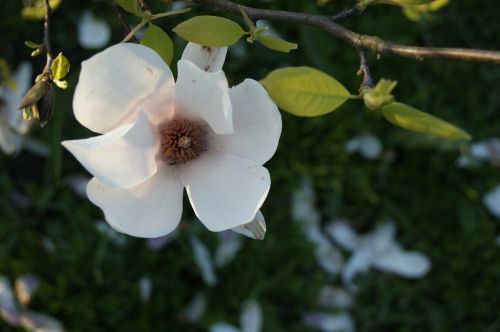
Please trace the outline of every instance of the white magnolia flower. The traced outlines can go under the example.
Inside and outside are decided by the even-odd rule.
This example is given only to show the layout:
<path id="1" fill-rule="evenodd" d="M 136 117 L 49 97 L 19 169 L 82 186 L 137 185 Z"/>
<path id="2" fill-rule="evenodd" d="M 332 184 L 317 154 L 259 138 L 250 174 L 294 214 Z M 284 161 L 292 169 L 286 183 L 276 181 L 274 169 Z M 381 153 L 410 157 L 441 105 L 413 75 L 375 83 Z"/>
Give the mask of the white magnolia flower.
<path id="1" fill-rule="evenodd" d="M 322 307 L 334 309 L 345 308 L 343 309 L 352 307 L 354 300 L 352 296 L 343 288 L 329 286 L 325 286 L 320 289 L 318 300 L 318 305 Z"/>
<path id="2" fill-rule="evenodd" d="M 491 214 L 500 219 L 500 185 L 498 185 L 490 191 L 483 195 L 483 202 Z"/>
<path id="3" fill-rule="evenodd" d="M 224 322 L 218 322 L 212 326 L 209 331 L 212 332 L 260 332 L 262 329 L 263 317 L 262 310 L 259 304 L 256 300 L 247 300 L 243 305 L 242 311 L 240 317 L 240 329 L 228 323 Z"/>
<path id="4" fill-rule="evenodd" d="M 95 49 L 103 47 L 109 43 L 111 36 L 111 31 L 108 25 L 103 21 L 96 18 L 91 11 L 86 10 L 81 17 L 78 26 L 78 39 L 79 43 L 83 48 L 90 49 Z"/>
<path id="5" fill-rule="evenodd" d="M 0 317 L 8 324 L 15 327 L 21 327 L 30 332 L 62 332 L 64 329 L 61 323 L 53 317 L 26 309 L 26 307 L 29 303 L 40 282 L 39 278 L 30 274 L 19 277 L 16 281 L 16 289 L 15 296 L 10 282 L 8 278 L 0 274 Z"/>
<path id="6" fill-rule="evenodd" d="M 428 273 L 431 267 L 431 263 L 427 256 L 421 253 L 404 251 L 395 241 L 395 225 L 391 222 L 387 222 L 380 225 L 371 233 L 361 237 L 357 235 L 353 229 L 346 223 L 341 221 L 333 221 L 326 226 L 326 230 L 341 247 L 353 253 L 344 267 L 342 271 L 342 278 L 344 283 L 351 288 L 354 288 L 353 279 L 357 273 L 366 271 L 373 266 L 380 270 L 396 274 L 403 277 L 412 278 L 418 278 L 423 276 Z"/>
<path id="7" fill-rule="evenodd" d="M 326 312 L 312 312 L 307 314 L 303 317 L 303 321 L 305 325 L 316 329 L 323 332 L 355 332 L 355 327 L 354 320 L 350 314 L 346 312 L 335 314 L 330 313 Z"/>
<path id="8" fill-rule="evenodd" d="M 311 184 L 308 180 L 304 179 L 298 189 L 292 194 L 292 217 L 295 222 L 299 223 L 300 228 L 307 239 L 315 245 L 315 255 L 317 263 L 324 271 L 331 275 L 338 275 L 343 264 L 343 258 L 341 253 L 329 240 L 323 233 L 320 226 L 321 215 L 315 207 L 316 199 L 314 190 Z"/>
<path id="9" fill-rule="evenodd" d="M 203 279 L 206 285 L 211 287 L 217 284 L 218 279 L 216 275 L 212 258 L 210 253 L 208 249 L 204 243 L 200 241 L 197 237 L 193 235 L 190 239 L 191 248 L 192 248 L 195 261 L 200 270 Z"/>
<path id="10" fill-rule="evenodd" d="M 24 142 L 24 137 L 28 132 L 33 122 L 24 120 L 22 116 L 22 111 L 17 109 L 25 93 L 29 89 L 32 77 L 32 67 L 30 62 L 24 62 L 18 67 L 17 71 L 13 74 L 13 78 L 16 83 L 16 88 L 13 90 L 6 88 L 0 88 L 0 147 L 4 153 L 11 154 L 20 150 Z"/>
<path id="11" fill-rule="evenodd" d="M 182 311 L 181 316 L 185 319 L 191 322 L 198 322 L 203 315 L 205 311 L 207 302 L 206 297 L 204 293 L 197 293 L 190 301 L 186 308 Z"/>
<path id="12" fill-rule="evenodd" d="M 176 228 L 181 219 L 183 191 L 184 186 L 197 218 L 211 231 L 222 231 L 252 222 L 270 189 L 270 174 L 262 165 L 271 158 L 276 150 L 281 130 L 281 116 L 276 106 L 262 86 L 251 78 L 230 89 L 225 76 L 221 69 L 227 49 L 217 49 L 188 44 L 178 65 L 178 76 L 175 82 L 170 70 L 157 53 L 147 47 L 134 44 L 117 44 L 83 62 L 73 102 L 75 116 L 80 123 L 92 130 L 103 135 L 81 140 L 67 141 L 62 143 L 81 162 L 94 177 L 88 184 L 87 193 L 90 200 L 104 211 L 105 217 L 112 227 L 124 233 L 140 237 L 159 237 L 167 234 Z"/>
<path id="13" fill-rule="evenodd" d="M 374 160 L 372 159 L 377 159 L 380 155 L 382 151 L 382 145 L 380 141 L 376 136 L 369 134 L 365 134 L 363 135 L 357 136 L 348 141 L 345 147 L 346 151 L 350 153 L 354 153 L 358 152 L 362 156 L 367 159 Z"/>

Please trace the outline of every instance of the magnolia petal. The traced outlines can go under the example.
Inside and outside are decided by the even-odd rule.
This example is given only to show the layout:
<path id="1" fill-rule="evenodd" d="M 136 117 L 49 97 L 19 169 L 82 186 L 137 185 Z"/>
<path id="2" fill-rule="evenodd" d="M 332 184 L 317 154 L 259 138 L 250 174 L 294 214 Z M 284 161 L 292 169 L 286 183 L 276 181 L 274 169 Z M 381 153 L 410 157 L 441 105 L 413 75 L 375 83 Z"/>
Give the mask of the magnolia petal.
<path id="1" fill-rule="evenodd" d="M 303 319 L 305 325 L 312 327 L 320 331 L 325 332 L 355 332 L 354 321 L 352 317 L 349 313 L 344 313 L 334 314 L 323 312 L 313 312 L 305 315 Z"/>
<path id="2" fill-rule="evenodd" d="M 167 167 L 161 167 L 155 175 L 145 182 L 135 187 L 128 189 L 122 189 L 106 187 L 95 178 L 90 181 L 87 188 L 87 194 L 91 202 L 98 206 L 103 210 L 107 222 L 114 228 L 120 232 L 138 237 L 151 238 L 163 236 L 173 231 L 180 222 L 182 211 L 183 188 L 175 172 Z"/>
<path id="3" fill-rule="evenodd" d="M 0 274 L 0 317 L 4 319 L 5 321 L 11 325 L 16 326 L 19 324 L 19 315 L 20 311 L 15 299 L 11 284 L 8 278 Z"/>
<path id="4" fill-rule="evenodd" d="M 142 45 L 122 43 L 112 46 L 83 62 L 77 86 L 74 93 L 73 106 L 76 119 L 87 128 L 98 133 L 105 133 L 121 125 L 133 122 L 141 108 L 143 102 L 154 95 L 169 94 L 174 85 L 173 76 L 169 68 L 157 53 L 148 47 Z"/>
<path id="5" fill-rule="evenodd" d="M 391 248 L 395 243 L 395 233 L 396 231 L 394 223 L 392 221 L 388 221 L 381 224 L 377 225 L 376 229 L 370 234 L 365 237 L 372 247 L 372 251 L 376 253 L 384 252 L 387 248 Z"/>
<path id="6" fill-rule="evenodd" d="M 211 73 L 205 72 L 191 62 L 181 59 L 178 63 L 178 78 L 175 86 L 176 104 L 176 109 L 180 112 L 189 114 L 195 117 L 205 120 L 216 134 L 228 134 L 233 132 L 232 107 L 230 98 L 228 84 L 225 75 L 222 71 Z"/>
<path id="7" fill-rule="evenodd" d="M 0 118 L 0 147 L 3 152 L 8 155 L 15 153 L 17 151 L 19 151 L 24 141 L 22 136 L 12 130 L 6 122 L 4 118 Z"/>
<path id="8" fill-rule="evenodd" d="M 192 248 L 195 261 L 199 268 L 203 279 L 205 283 L 209 286 L 214 286 L 217 282 L 217 277 L 215 274 L 214 268 L 210 254 L 207 247 L 194 236 L 190 238 L 190 243 Z"/>
<path id="9" fill-rule="evenodd" d="M 340 250 L 333 246 L 328 242 L 328 244 L 317 245 L 315 252 L 316 260 L 318 264 L 324 271 L 333 276 L 337 275 L 340 271 L 344 263 L 344 260 Z"/>
<path id="10" fill-rule="evenodd" d="M 482 198 L 483 203 L 491 214 L 500 219 L 500 185 L 498 185 L 490 191 L 485 194 L 484 193 L 483 200 Z"/>
<path id="11" fill-rule="evenodd" d="M 263 319 L 262 314 L 262 310 L 258 302 L 252 299 L 247 301 L 244 305 L 240 318 L 241 330 L 243 332 L 260 332 L 262 329 L 262 323 Z"/>
<path id="12" fill-rule="evenodd" d="M 183 52 L 181 59 L 190 61 L 196 65 L 201 69 L 208 72 L 215 72 L 221 70 L 225 60 L 227 52 L 227 47 L 219 48 L 203 46 L 190 42 L 186 46 Z"/>
<path id="13" fill-rule="evenodd" d="M 270 176 L 267 169 L 248 160 L 231 155 L 213 152 L 205 154 L 183 166 L 181 170 L 181 179 L 186 188 L 192 206 L 198 218 L 209 230 L 216 232 L 230 229 L 252 221 L 258 210 L 262 206 L 270 188 Z"/>
<path id="14" fill-rule="evenodd" d="M 328 235 L 332 237 L 334 241 L 344 249 L 351 251 L 355 249 L 358 244 L 360 240 L 359 236 L 356 233 L 346 222 L 340 220 L 338 221 L 332 221 L 326 224 L 325 231 Z"/>
<path id="15" fill-rule="evenodd" d="M 22 135 L 26 134 L 30 127 L 31 123 L 23 119 L 22 115 L 22 111 L 18 109 L 19 104 L 32 83 L 32 66 L 30 62 L 23 62 L 12 76 L 16 83 L 16 90 L 6 90 L 3 96 L 6 102 L 7 116 L 10 127 L 18 133 Z"/>
<path id="16" fill-rule="evenodd" d="M 137 121 L 133 124 L 122 127 L 103 135 L 86 139 L 65 141 L 61 144 L 68 149 L 93 176 L 106 186 L 124 188 L 130 188 L 143 182 L 157 172 L 157 165 L 155 157 L 158 151 L 158 142 L 150 124 L 143 112 L 140 112 Z"/>
<path id="17" fill-rule="evenodd" d="M 44 332 L 63 332 L 64 329 L 61 323 L 56 319 L 47 315 L 27 310 L 29 311 L 22 312 L 21 316 L 20 323 L 25 329 L 29 331 Z"/>
<path id="18" fill-rule="evenodd" d="M 25 274 L 16 279 L 15 284 L 15 289 L 17 297 L 19 301 L 23 306 L 27 306 L 31 300 L 32 297 L 38 288 L 40 284 L 40 279 L 36 275 L 30 274 Z"/>
<path id="19" fill-rule="evenodd" d="M 263 240 L 265 236 L 266 232 L 266 225 L 264 217 L 260 210 L 258 210 L 254 218 L 251 222 L 245 224 L 231 229 L 232 231 L 243 235 L 252 238 L 252 239 Z"/>
<path id="20" fill-rule="evenodd" d="M 342 272 L 342 279 L 345 285 L 350 288 L 354 289 L 356 288 L 353 282 L 354 277 L 359 273 L 368 271 L 372 264 L 373 260 L 373 253 L 370 247 L 365 245 L 366 246 L 362 246 L 353 253 L 347 262 L 344 266 Z"/>
<path id="21" fill-rule="evenodd" d="M 202 316 L 205 311 L 207 302 L 205 294 L 201 293 L 197 293 L 190 301 L 186 308 L 185 308 L 181 314 L 183 318 L 191 322 L 198 322 Z"/>
<path id="22" fill-rule="evenodd" d="M 218 245 L 215 254 L 215 265 L 219 268 L 223 267 L 230 263 L 234 258 L 243 245 L 241 236 L 233 232 L 227 231 L 217 233 L 218 237 Z"/>
<path id="23" fill-rule="evenodd" d="M 383 254 L 375 256 L 373 261 L 373 265 L 380 270 L 392 273 L 394 273 L 403 277 L 412 278 L 420 278 L 429 272 L 431 267 L 431 263 L 428 257 L 421 253 L 417 252 L 407 252 L 403 250 L 398 246 L 394 245 Z"/>
<path id="24" fill-rule="evenodd" d="M 258 163 L 262 164 L 269 160 L 274 154 L 277 148 L 282 129 L 282 124 L 281 115 L 277 107 L 265 90 L 256 80 L 247 79 L 240 84 L 230 89 L 231 102 L 233 106 L 233 119 L 234 133 L 227 135 L 218 135 L 214 137 L 213 147 L 222 152 L 229 153 L 252 160 Z"/>
<path id="25" fill-rule="evenodd" d="M 239 329 L 232 325 L 224 322 L 218 322 L 216 323 L 210 327 L 209 332 L 241 332 Z"/>

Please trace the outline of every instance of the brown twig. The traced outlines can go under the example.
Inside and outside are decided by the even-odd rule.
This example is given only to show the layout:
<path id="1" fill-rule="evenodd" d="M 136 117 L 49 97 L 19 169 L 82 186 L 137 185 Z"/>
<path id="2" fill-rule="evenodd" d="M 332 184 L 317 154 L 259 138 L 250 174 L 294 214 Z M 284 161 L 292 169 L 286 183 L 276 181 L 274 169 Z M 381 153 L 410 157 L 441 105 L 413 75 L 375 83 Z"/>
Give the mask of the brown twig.
<path id="1" fill-rule="evenodd" d="M 360 92 L 366 88 L 372 88 L 374 84 L 373 79 L 370 72 L 368 61 L 365 49 L 357 49 L 358 54 L 360 59 L 360 68 L 358 72 L 358 75 L 362 75 L 363 77 L 362 83 L 360 88 Z"/>
<path id="2" fill-rule="evenodd" d="M 475 49 L 451 48 L 407 46 L 386 41 L 376 36 L 362 35 L 352 31 L 334 22 L 331 17 L 326 16 L 276 10 L 260 9 L 245 6 L 241 6 L 252 20 L 262 19 L 279 22 L 295 23 L 319 27 L 328 33 L 358 49 L 363 49 L 368 50 L 378 55 L 387 54 L 421 60 L 425 59 L 438 58 L 453 59 L 489 63 L 500 64 L 500 52 Z M 240 12 L 239 5 L 230 1 L 224 0 L 192 0 L 202 5 L 238 15 Z"/>
<path id="3" fill-rule="evenodd" d="M 359 2 L 357 2 L 353 7 L 347 8 L 335 15 L 331 17 L 331 21 L 338 22 L 345 19 L 361 15 L 362 14 L 364 10 L 359 4 Z"/>
<path id="4" fill-rule="evenodd" d="M 44 68 L 43 73 L 46 74 L 50 75 L 51 71 L 51 66 L 53 59 L 50 38 L 50 21 L 51 9 L 48 0 L 43 0 L 45 12 L 44 13 L 44 31 L 43 44 L 45 49 L 46 55 L 46 63 Z"/>
<path id="5" fill-rule="evenodd" d="M 129 26 L 124 19 L 118 6 L 115 0 L 110 0 L 111 4 L 115 13 L 115 16 L 122 26 L 125 32 L 124 36 L 125 35 L 128 35 L 131 31 L 130 27 Z M 137 43 L 139 42 L 135 36 L 133 36 L 132 39 Z"/>

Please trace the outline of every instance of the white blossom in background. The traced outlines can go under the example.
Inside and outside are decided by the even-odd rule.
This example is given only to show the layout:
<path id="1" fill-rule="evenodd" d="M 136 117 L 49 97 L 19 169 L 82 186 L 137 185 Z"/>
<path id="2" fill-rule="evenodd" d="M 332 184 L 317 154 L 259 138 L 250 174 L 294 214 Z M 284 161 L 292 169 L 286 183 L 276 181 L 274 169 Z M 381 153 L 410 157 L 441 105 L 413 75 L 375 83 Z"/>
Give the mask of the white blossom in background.
<path id="1" fill-rule="evenodd" d="M 21 327 L 30 332 L 60 332 L 64 331 L 62 324 L 56 319 L 50 316 L 26 309 L 34 293 L 38 287 L 40 280 L 35 276 L 31 274 L 22 276 L 16 280 L 16 296 L 14 296 L 14 292 L 11 284 L 9 280 L 6 276 L 0 274 L 0 317 L 8 324 L 14 327 Z"/>
<path id="2" fill-rule="evenodd" d="M 483 197 L 483 203 L 491 214 L 495 216 L 496 218 L 500 219 L 500 185 L 498 185 L 490 191 L 484 194 Z"/>
<path id="3" fill-rule="evenodd" d="M 246 301 L 243 305 L 240 317 L 240 327 L 235 327 L 235 326 L 225 322 L 218 322 L 211 326 L 209 330 L 211 332 L 262 332 L 263 317 L 262 310 L 259 304 L 256 300 L 251 299 Z"/>
<path id="4" fill-rule="evenodd" d="M 362 134 L 364 135 L 357 136 L 348 141 L 345 147 L 346 151 L 350 153 L 359 153 L 363 157 L 367 159 L 372 160 L 379 158 L 382 151 L 383 147 L 379 139 L 375 136 L 371 134 Z"/>
<path id="5" fill-rule="evenodd" d="M 94 177 L 87 186 L 87 194 L 90 200 L 104 211 L 106 221 L 116 230 L 130 235 L 147 238 L 164 236 L 174 230 L 181 220 L 184 187 L 197 218 L 210 230 L 216 232 L 234 228 L 252 222 L 268 194 L 270 187 L 270 174 L 263 166 L 275 153 L 281 132 L 281 115 L 263 87 L 256 81 L 249 79 L 230 89 L 224 73 L 221 69 L 228 48 L 205 48 L 189 42 L 177 66 L 178 76 L 175 82 L 171 71 L 156 52 L 142 45 L 123 43 L 111 47 L 83 62 L 73 101 L 75 117 L 83 126 L 103 135 L 81 140 L 66 141 L 62 143 L 84 166 Z"/>
<path id="6" fill-rule="evenodd" d="M 349 313 L 345 312 L 335 314 L 327 312 L 311 312 L 304 315 L 303 320 L 304 325 L 311 327 L 322 332 L 355 332 L 355 326 L 354 321 L 352 317 Z"/>
<path id="7" fill-rule="evenodd" d="M 139 293 L 141 301 L 141 302 L 145 303 L 149 303 L 152 294 L 153 288 L 153 284 L 151 278 L 148 276 L 143 276 L 139 279 L 138 283 Z"/>
<path id="8" fill-rule="evenodd" d="M 320 221 L 321 217 L 315 206 L 315 195 L 314 190 L 311 184 L 308 180 L 304 179 L 298 189 L 292 194 L 292 217 L 294 221 L 298 223 L 306 238 L 315 245 L 315 255 L 317 263 L 323 270 L 331 275 L 338 275 L 343 264 L 343 258 L 341 253 L 329 240 L 322 232 L 320 226 Z"/>
<path id="9" fill-rule="evenodd" d="M 193 235 L 190 239 L 190 244 L 193 251 L 194 258 L 195 262 L 199 268 L 204 281 L 207 286 L 212 287 L 217 284 L 217 275 L 216 277 L 213 261 L 210 253 L 208 249 L 198 238 Z"/>
<path id="10" fill-rule="evenodd" d="M 197 293 L 190 301 L 185 309 L 182 312 L 180 316 L 187 320 L 194 323 L 199 321 L 205 311 L 207 302 L 205 294 L 201 293 Z"/>
<path id="11" fill-rule="evenodd" d="M 83 175 L 73 175 L 75 176 L 71 176 L 67 179 L 67 183 L 70 189 L 78 196 L 82 198 L 86 198 L 87 197 L 86 193 L 86 189 L 87 185 L 91 178 L 87 176 Z"/>
<path id="12" fill-rule="evenodd" d="M 473 166 L 480 166 L 485 163 L 489 162 L 493 165 L 496 166 L 500 165 L 500 138 L 493 137 L 488 139 L 480 141 L 470 144 L 469 149 L 467 154 L 464 154 L 458 157 L 455 163 L 457 167 L 462 168 L 469 168 Z"/>
<path id="13" fill-rule="evenodd" d="M 395 226 L 393 222 L 386 222 L 377 226 L 374 231 L 364 236 L 359 236 L 346 222 L 340 221 L 332 221 L 326 227 L 327 232 L 344 249 L 352 252 L 351 256 L 342 270 L 342 279 L 345 285 L 350 289 L 356 290 L 356 288 L 353 282 L 354 277 L 359 273 L 368 271 L 372 266 L 382 271 L 393 273 L 406 278 L 420 278 L 427 274 L 431 268 L 431 263 L 428 257 L 421 253 L 406 251 L 395 241 Z"/>
<path id="14" fill-rule="evenodd" d="M 5 154 L 12 154 L 19 151 L 25 142 L 25 137 L 29 130 L 33 122 L 29 121 L 23 119 L 21 110 L 17 109 L 24 95 L 30 87 L 32 78 L 32 67 L 30 62 L 23 62 L 17 69 L 12 76 L 16 84 L 16 88 L 12 90 L 6 87 L 0 87 L 0 147 Z"/>
<path id="15" fill-rule="evenodd" d="M 109 43 L 111 36 L 111 31 L 109 27 L 105 21 L 96 18 L 91 11 L 86 10 L 83 13 L 78 24 L 78 39 L 79 43 L 83 48 L 90 49 L 96 49 L 101 48 L 105 46 Z"/>

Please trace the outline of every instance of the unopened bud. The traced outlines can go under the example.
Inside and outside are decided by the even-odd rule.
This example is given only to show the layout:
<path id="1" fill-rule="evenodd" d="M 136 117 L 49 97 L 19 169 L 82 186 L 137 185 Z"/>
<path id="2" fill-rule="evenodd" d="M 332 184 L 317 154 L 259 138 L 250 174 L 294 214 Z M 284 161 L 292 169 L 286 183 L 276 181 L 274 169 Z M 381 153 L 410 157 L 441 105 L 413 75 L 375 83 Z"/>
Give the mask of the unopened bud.
<path id="1" fill-rule="evenodd" d="M 21 109 L 30 108 L 33 116 L 39 120 L 41 127 L 44 127 L 48 120 L 52 112 L 53 106 L 53 88 L 50 81 L 42 79 L 35 83 L 35 85 L 30 88 L 23 98 L 17 109 Z"/>

